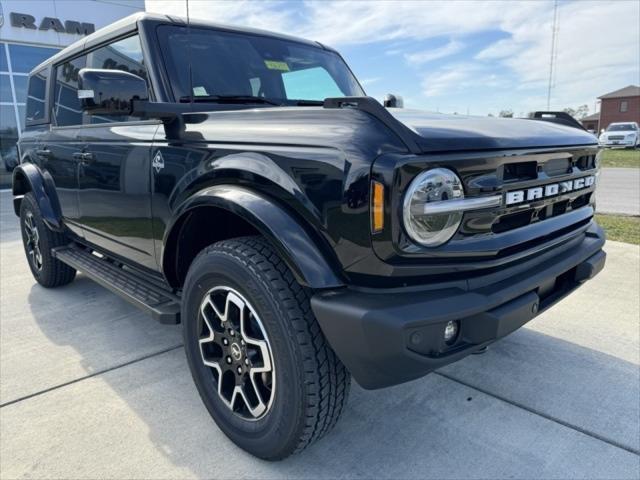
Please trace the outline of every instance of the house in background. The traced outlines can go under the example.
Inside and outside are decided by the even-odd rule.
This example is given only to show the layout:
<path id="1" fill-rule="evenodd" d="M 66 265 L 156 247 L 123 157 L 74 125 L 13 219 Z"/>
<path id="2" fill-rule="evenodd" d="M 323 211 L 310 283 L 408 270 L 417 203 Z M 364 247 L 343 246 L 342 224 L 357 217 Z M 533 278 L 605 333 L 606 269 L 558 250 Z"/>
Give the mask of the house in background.
<path id="1" fill-rule="evenodd" d="M 608 127 L 611 123 L 622 122 L 636 122 L 640 124 L 640 86 L 631 85 L 598 97 L 601 103 L 599 112 L 581 119 L 582 125 L 588 130 L 592 130 L 597 132 Z"/>
<path id="2" fill-rule="evenodd" d="M 596 113 L 583 117 L 580 121 L 585 129 L 598 134 L 599 128 L 600 112 L 596 112 Z"/>

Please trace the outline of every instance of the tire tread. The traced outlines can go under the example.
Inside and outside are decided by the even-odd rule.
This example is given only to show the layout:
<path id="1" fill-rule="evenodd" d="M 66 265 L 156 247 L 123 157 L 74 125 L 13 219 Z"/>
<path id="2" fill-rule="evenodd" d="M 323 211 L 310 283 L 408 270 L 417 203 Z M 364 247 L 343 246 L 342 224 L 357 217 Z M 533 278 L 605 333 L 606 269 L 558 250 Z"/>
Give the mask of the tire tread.
<path id="1" fill-rule="evenodd" d="M 27 192 L 23 198 L 20 209 L 21 225 L 21 230 L 23 229 L 22 222 L 25 214 L 27 210 L 31 211 L 38 225 L 39 233 L 41 237 L 41 248 L 43 259 L 43 269 L 39 272 L 34 270 L 29 259 L 27 260 L 35 278 L 41 285 L 47 288 L 53 288 L 65 285 L 73 281 L 76 275 L 76 270 L 53 257 L 51 250 L 56 247 L 67 245 L 70 241 L 65 234 L 51 230 L 44 222 L 35 198 L 32 192 Z"/>
<path id="2" fill-rule="evenodd" d="M 297 442 L 291 453 L 298 453 L 325 435 L 335 426 L 346 406 L 350 387 L 350 375 L 327 342 L 314 316 L 310 306 L 311 291 L 298 283 L 284 262 L 263 237 L 242 237 L 218 242 L 204 249 L 199 255 L 207 255 L 213 253 L 229 255 L 240 261 L 249 269 L 255 271 L 268 280 L 278 304 L 284 306 L 283 318 L 289 320 L 292 331 L 289 340 L 296 342 L 303 354 L 303 363 L 304 383 L 306 387 L 305 424 Z"/>

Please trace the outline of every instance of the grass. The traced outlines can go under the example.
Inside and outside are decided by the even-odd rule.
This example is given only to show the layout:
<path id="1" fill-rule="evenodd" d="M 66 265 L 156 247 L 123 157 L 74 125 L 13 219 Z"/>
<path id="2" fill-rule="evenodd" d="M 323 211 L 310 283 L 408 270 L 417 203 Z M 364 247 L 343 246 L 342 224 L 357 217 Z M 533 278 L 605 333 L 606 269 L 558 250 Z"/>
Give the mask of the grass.
<path id="1" fill-rule="evenodd" d="M 606 233 L 607 239 L 617 241 L 633 244 L 640 245 L 640 217 L 602 214 L 597 214 L 596 219 L 599 225 L 603 227 Z"/>
<path id="2" fill-rule="evenodd" d="M 640 150 L 605 149 L 601 155 L 601 163 L 602 167 L 612 167 L 635 168 L 640 168 Z"/>

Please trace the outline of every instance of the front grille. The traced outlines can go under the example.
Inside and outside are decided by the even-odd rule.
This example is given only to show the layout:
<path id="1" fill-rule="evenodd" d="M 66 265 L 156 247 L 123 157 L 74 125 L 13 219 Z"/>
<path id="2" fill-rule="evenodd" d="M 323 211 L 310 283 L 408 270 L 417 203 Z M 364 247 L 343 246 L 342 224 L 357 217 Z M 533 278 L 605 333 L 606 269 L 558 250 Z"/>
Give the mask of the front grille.
<path id="1" fill-rule="evenodd" d="M 537 162 L 533 161 L 531 162 L 527 162 L 508 164 L 504 166 L 503 180 L 506 182 L 512 182 L 537 179 L 538 169 Z"/>
<path id="2" fill-rule="evenodd" d="M 565 175 L 571 172 L 572 163 L 570 158 L 559 158 L 557 159 L 552 159 L 546 162 L 542 166 L 542 171 L 551 177 L 562 175 Z"/>
<path id="3" fill-rule="evenodd" d="M 573 210 L 583 207 L 589 203 L 592 193 L 590 192 L 579 196 L 572 200 L 561 200 L 539 207 L 501 216 L 492 226 L 492 233 L 498 233 L 505 232 L 534 223 L 558 216 Z"/>
<path id="4" fill-rule="evenodd" d="M 610 135 L 612 136 L 608 136 L 608 140 L 622 140 L 626 137 L 623 135 Z"/>
<path id="5" fill-rule="evenodd" d="M 581 178 L 593 177 L 596 173 L 596 146 L 570 148 L 559 151 L 544 150 L 536 152 L 501 152 L 464 158 L 454 154 L 438 157 L 436 161 L 426 156 L 417 161 L 399 166 L 396 180 L 399 192 L 403 192 L 418 173 L 430 168 L 441 167 L 454 169 L 463 182 L 465 198 L 502 196 L 503 201 L 498 207 L 466 211 L 458 231 L 450 241 L 438 248 L 424 249 L 417 246 L 407 237 L 401 226 L 397 231 L 396 244 L 407 261 L 415 262 L 418 258 L 429 264 L 465 264 L 472 261 L 495 265 L 495 261 L 514 255 L 524 258 L 529 250 L 560 236 L 582 231 L 593 215 L 594 186 L 583 187 L 579 186 L 569 191 L 561 190 L 568 183 Z M 542 187 L 544 194 L 531 199 L 506 203 L 507 193 L 519 191 L 527 192 Z M 546 194 L 546 186 L 557 185 L 556 193 Z M 393 208 L 401 211 L 401 194 Z"/>
<path id="6" fill-rule="evenodd" d="M 493 172 L 482 172 L 474 171 L 464 178 L 465 188 L 465 197 L 501 194 L 505 196 L 509 192 L 532 189 L 594 175 L 596 170 L 596 156 L 595 149 L 585 149 L 572 152 L 562 152 L 534 155 L 523 155 L 519 161 L 509 157 L 506 164 L 497 166 Z M 458 233 L 453 240 L 463 241 L 481 236 L 502 234 L 564 215 L 568 213 L 587 206 L 592 202 L 593 186 L 584 189 L 580 189 L 510 205 L 505 204 L 491 211 L 478 211 L 465 213 L 465 217 Z M 487 160 L 490 165 L 493 160 Z M 485 187 L 492 185 L 491 189 Z"/>

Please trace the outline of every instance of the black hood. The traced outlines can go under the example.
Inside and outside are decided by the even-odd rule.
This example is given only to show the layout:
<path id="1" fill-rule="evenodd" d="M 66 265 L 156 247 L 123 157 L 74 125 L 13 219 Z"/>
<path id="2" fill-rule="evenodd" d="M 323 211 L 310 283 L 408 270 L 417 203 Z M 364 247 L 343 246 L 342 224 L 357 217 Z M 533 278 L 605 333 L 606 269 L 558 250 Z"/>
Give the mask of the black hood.
<path id="1" fill-rule="evenodd" d="M 392 108 L 388 110 L 396 119 L 413 132 L 416 143 L 422 152 L 428 152 L 511 149 L 580 146 L 597 144 L 596 137 L 584 130 L 539 120 L 450 115 L 414 110 Z"/>

